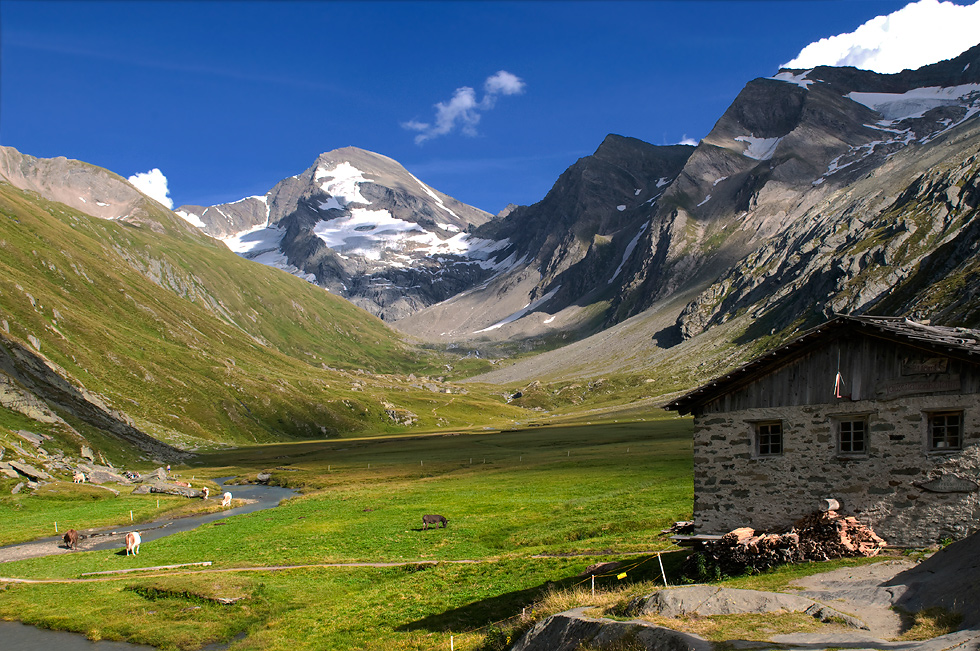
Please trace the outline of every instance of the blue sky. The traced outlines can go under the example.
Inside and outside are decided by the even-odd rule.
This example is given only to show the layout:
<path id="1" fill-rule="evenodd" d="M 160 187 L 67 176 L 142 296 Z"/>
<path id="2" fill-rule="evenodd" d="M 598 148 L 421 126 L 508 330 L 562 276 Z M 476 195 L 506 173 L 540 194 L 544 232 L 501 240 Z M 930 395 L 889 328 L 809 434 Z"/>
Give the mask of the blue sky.
<path id="1" fill-rule="evenodd" d="M 813 42 L 854 31 L 875 17 L 898 13 L 907 3 L 878 0 L 777 1 L 477 2 L 381 2 L 86 1 L 0 0 L 0 143 L 38 157 L 67 156 L 105 167 L 126 177 L 156 168 L 166 177 L 173 204 L 209 205 L 264 193 L 280 180 L 307 169 L 319 153 L 352 145 L 390 156 L 432 187 L 494 214 L 509 203 L 528 204 L 541 200 L 567 166 L 594 151 L 609 132 L 661 145 L 703 138 L 748 80 L 771 75 Z M 902 49 L 949 40 L 924 30 L 921 38 L 905 39 Z M 975 11 L 966 20 L 976 39 L 980 43 L 980 22 Z M 939 7 L 938 0 L 922 0 L 923 10 Z M 443 128 L 436 128 L 440 102 Z"/>

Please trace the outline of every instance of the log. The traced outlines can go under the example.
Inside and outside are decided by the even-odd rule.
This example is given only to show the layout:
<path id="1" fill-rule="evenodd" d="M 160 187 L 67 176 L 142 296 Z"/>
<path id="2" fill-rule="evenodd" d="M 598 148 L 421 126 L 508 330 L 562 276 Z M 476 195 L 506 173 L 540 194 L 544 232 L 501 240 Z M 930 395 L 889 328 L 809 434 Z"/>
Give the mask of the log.
<path id="1" fill-rule="evenodd" d="M 834 558 L 877 555 L 886 544 L 870 527 L 861 523 L 853 516 L 843 517 L 834 510 L 813 512 L 798 520 L 788 533 L 756 531 L 748 527 L 737 528 L 721 536 L 719 540 L 703 542 L 702 552 L 715 562 L 724 574 L 735 575 L 751 570 L 760 571 L 780 564 L 822 560 L 828 560 Z"/>

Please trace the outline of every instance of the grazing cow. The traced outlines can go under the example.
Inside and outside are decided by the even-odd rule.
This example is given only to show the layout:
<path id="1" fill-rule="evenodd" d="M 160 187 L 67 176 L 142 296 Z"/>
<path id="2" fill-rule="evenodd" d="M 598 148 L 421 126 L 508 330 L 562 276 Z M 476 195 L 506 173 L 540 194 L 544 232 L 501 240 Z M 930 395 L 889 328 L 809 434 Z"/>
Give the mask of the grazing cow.
<path id="1" fill-rule="evenodd" d="M 440 515 L 432 514 L 430 515 L 424 515 L 422 519 L 424 524 L 424 529 L 428 529 L 430 525 L 434 525 L 441 522 L 444 529 L 447 525 L 448 519 Z"/>
<path id="2" fill-rule="evenodd" d="M 224 492 L 221 507 L 227 507 L 231 505 L 232 498 L 232 494 L 229 492 Z"/>
<path id="3" fill-rule="evenodd" d="M 202 494 L 202 499 L 206 500 L 209 499 L 209 489 L 207 486 L 203 487 L 201 492 Z"/>
<path id="4" fill-rule="evenodd" d="M 138 555 L 141 542 L 141 538 L 139 532 L 130 532 L 126 534 L 126 546 L 127 555 L 128 557 L 132 551 L 133 556 Z"/>
<path id="5" fill-rule="evenodd" d="M 67 549 L 72 550 L 76 549 L 79 538 L 79 533 L 74 529 L 70 529 L 64 534 L 63 538 Z"/>
<path id="6" fill-rule="evenodd" d="M 74 472 L 73 483 L 85 483 L 86 478 L 84 474 L 79 471 Z"/>

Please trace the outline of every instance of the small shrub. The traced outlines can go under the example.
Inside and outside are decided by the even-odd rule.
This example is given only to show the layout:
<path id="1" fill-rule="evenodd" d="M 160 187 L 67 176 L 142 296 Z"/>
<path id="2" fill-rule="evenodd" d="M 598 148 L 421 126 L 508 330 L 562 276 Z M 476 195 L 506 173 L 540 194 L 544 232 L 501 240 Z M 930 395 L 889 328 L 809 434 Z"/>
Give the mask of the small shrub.
<path id="1" fill-rule="evenodd" d="M 510 645 L 512 637 L 505 630 L 497 626 L 491 626 L 488 630 L 484 639 L 483 645 L 480 647 L 480 651 L 505 651 Z"/>
<path id="2" fill-rule="evenodd" d="M 687 583 L 703 583 L 719 581 L 726 577 L 717 561 L 713 558 L 702 552 L 695 552 L 687 557 L 682 566 L 681 580 Z"/>

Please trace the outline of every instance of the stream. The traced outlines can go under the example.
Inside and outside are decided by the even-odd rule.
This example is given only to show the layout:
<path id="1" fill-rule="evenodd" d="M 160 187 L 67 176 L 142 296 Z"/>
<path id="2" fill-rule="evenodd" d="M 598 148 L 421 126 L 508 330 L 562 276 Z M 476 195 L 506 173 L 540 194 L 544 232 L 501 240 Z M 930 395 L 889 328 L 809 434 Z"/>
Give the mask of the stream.
<path id="1" fill-rule="evenodd" d="M 106 536 L 106 540 L 85 547 L 85 551 L 126 548 L 121 534 L 130 531 L 139 531 L 143 544 L 180 532 L 189 531 L 199 526 L 232 516 L 249 513 L 275 507 L 282 500 L 296 495 L 297 491 L 276 486 L 256 485 L 223 485 L 223 491 L 228 491 L 237 499 L 251 500 L 247 504 L 218 512 L 185 517 L 174 520 L 162 520 L 130 526 L 117 526 L 86 533 L 89 537 Z M 41 629 L 15 621 L 0 621 L 0 650 L 5 651 L 48 651 L 55 648 L 61 651 L 156 651 L 155 647 L 118 642 L 104 641 L 93 642 L 81 634 Z M 22 550 L 28 557 L 40 555 L 31 553 L 35 548 L 50 547 L 52 542 L 61 542 L 61 536 L 1 548 L 5 550 Z M 208 645 L 203 649 L 224 649 L 227 645 Z M 214 480 L 222 485 L 233 477 L 224 477 Z M 67 553 L 62 547 L 59 552 Z M 216 498 L 221 499 L 220 493 Z"/>

